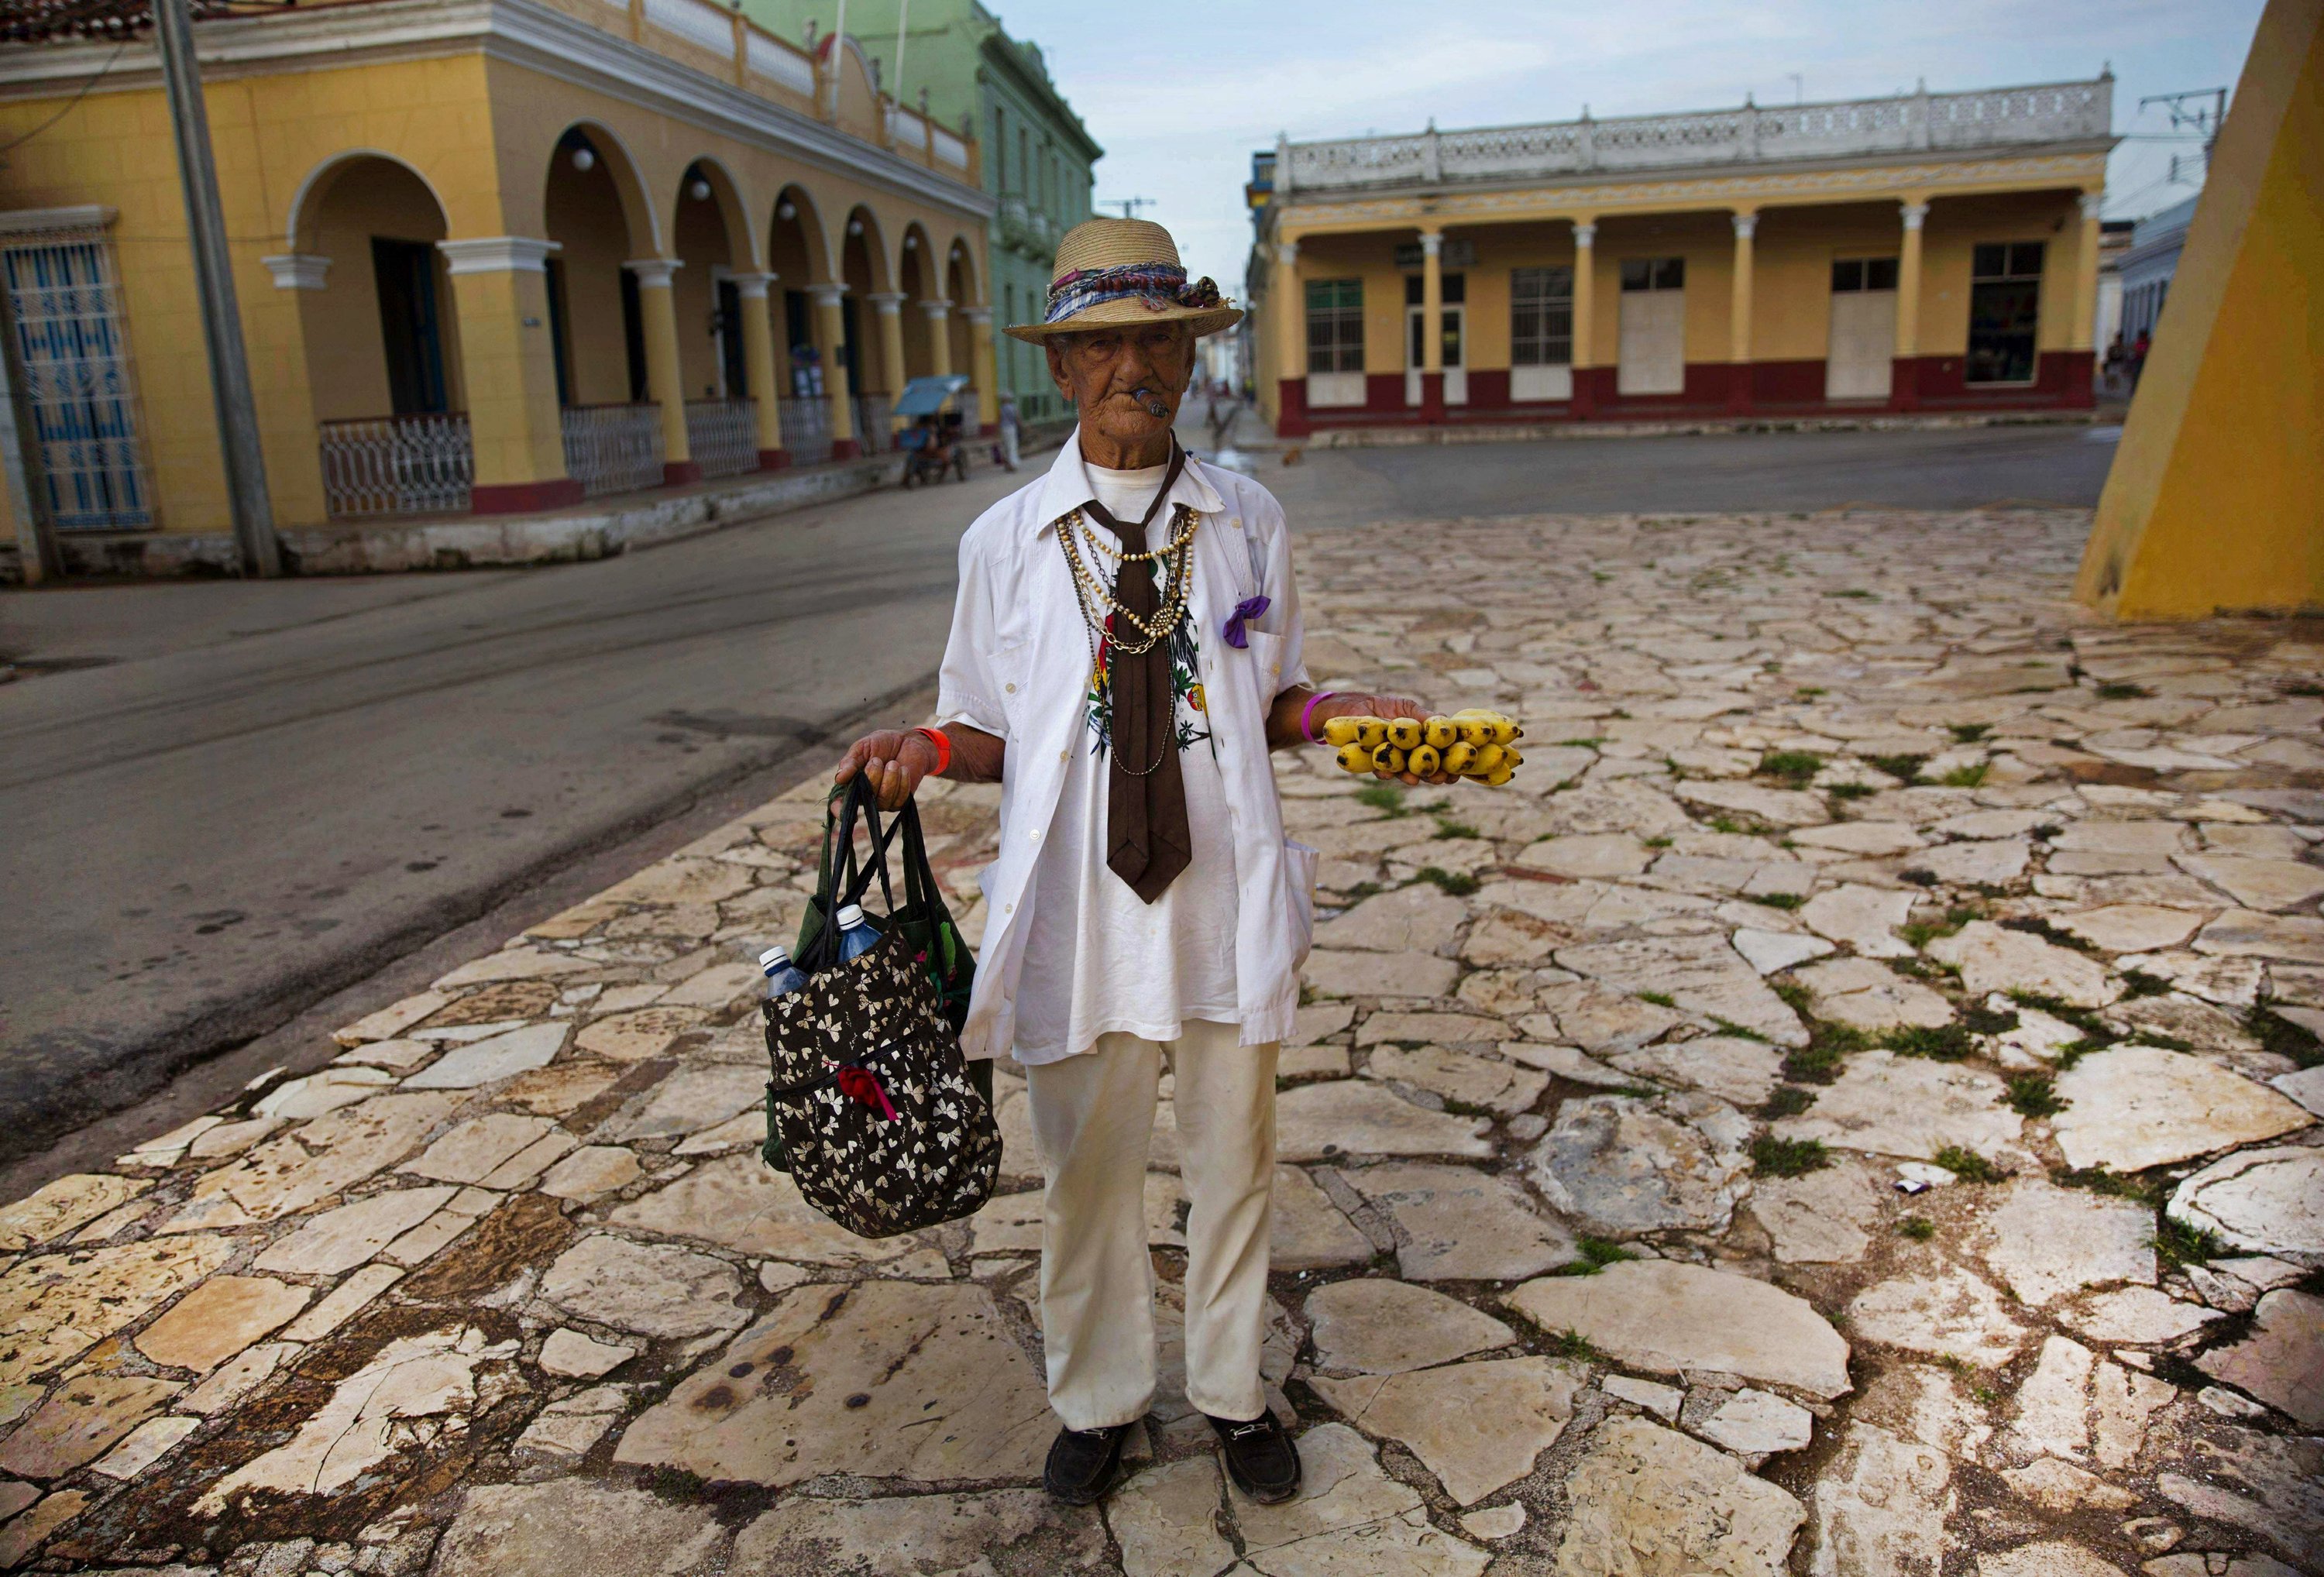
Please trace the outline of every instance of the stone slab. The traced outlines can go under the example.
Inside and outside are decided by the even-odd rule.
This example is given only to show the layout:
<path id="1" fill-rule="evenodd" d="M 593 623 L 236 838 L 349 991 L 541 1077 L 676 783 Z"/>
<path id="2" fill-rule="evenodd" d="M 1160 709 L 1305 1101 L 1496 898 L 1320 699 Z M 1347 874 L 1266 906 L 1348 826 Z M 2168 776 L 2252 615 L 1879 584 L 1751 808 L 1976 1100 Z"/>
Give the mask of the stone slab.
<path id="1" fill-rule="evenodd" d="M 1542 1278 L 1525 1283 L 1504 1300 L 1545 1332 L 1573 1331 L 1617 1362 L 1664 1374 L 1711 1370 L 1797 1389 L 1828 1399 L 1849 1392 L 1849 1343 L 1810 1304 L 1788 1292 L 1741 1275 L 1670 1260 L 1640 1260 L 1611 1264 L 1596 1276 Z"/>

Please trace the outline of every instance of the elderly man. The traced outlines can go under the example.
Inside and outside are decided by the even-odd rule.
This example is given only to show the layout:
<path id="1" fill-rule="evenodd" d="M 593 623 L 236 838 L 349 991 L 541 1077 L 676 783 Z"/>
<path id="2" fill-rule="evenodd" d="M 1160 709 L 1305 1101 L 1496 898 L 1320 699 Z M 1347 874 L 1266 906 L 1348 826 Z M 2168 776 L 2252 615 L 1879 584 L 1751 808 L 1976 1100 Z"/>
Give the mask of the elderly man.
<path id="1" fill-rule="evenodd" d="M 1294 1496 L 1301 1475 L 1296 1445 L 1269 1411 L 1259 1370 L 1269 1245 L 1277 1048 L 1293 1023 L 1310 936 L 1316 852 L 1286 838 L 1268 752 L 1314 741 L 1325 719 L 1341 715 L 1424 715 L 1416 704 L 1386 696 L 1317 695 L 1307 687 L 1297 595 L 1282 510 L 1253 480 L 1192 460 L 1176 444 L 1172 420 L 1194 374 L 1195 338 L 1240 320 L 1207 278 L 1190 287 L 1168 232 L 1147 220 L 1094 219 L 1063 238 L 1042 323 L 1008 330 L 1045 348 L 1051 376 L 1079 413 L 1079 428 L 1046 475 L 986 511 L 963 538 L 957 604 L 940 676 L 937 728 L 872 733 L 852 747 L 837 780 L 868 771 L 894 807 L 929 773 L 1002 785 L 1000 854 L 984 876 L 987 928 L 963 1045 L 970 1058 L 1010 1056 L 1024 1070 L 1045 1188 L 1040 1310 L 1051 1401 L 1064 1425 L 1048 1455 L 1044 1482 L 1062 1501 L 1093 1503 L 1111 1484 L 1129 1425 L 1146 1413 L 1157 1381 L 1152 1280 L 1143 1192 L 1162 1064 L 1168 1057 L 1189 1217 L 1184 1292 L 1187 1399 L 1212 1420 L 1233 1481 L 1263 1503 Z"/>

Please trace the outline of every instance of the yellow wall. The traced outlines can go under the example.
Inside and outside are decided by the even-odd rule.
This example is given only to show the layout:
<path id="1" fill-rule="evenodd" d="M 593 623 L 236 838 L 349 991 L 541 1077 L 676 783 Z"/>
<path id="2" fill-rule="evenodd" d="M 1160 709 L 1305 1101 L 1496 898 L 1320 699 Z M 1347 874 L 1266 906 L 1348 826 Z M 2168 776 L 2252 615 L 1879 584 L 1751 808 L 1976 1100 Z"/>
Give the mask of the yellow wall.
<path id="1" fill-rule="evenodd" d="M 1950 198 L 1939 200 L 1926 222 L 1920 339 L 1922 355 L 1965 354 L 1972 247 L 1985 241 L 2038 240 L 2046 244 L 2037 345 L 2044 351 L 2069 346 L 2080 235 L 2077 192 L 2057 190 Z M 1831 263 L 1838 257 L 1899 257 L 1904 232 L 1897 201 L 1775 208 L 1760 211 L 1755 237 L 1751 355 L 1753 362 L 1820 360 L 1829 353 Z M 1619 356 L 1620 264 L 1626 259 L 1683 256 L 1686 265 L 1685 360 L 1714 364 L 1729 359 L 1735 237 L 1729 213 L 1699 211 L 1600 217 L 1594 247 L 1593 362 L 1610 368 Z M 1467 365 L 1474 370 L 1510 366 L 1508 274 L 1515 268 L 1573 263 L 1572 226 L 1564 219 L 1447 226 L 1446 237 L 1473 243 L 1478 262 L 1465 269 Z M 1364 282 L 1367 373 L 1401 374 L 1406 365 L 1405 273 L 1394 267 L 1395 247 L 1417 240 L 1416 227 L 1300 236 L 1298 278 L 1288 309 L 1305 314 L 1304 283 L 1314 280 L 1358 278 Z M 1272 315 L 1282 310 L 1270 263 L 1269 290 L 1254 337 L 1263 411 L 1273 420 L 1276 380 L 1305 369 L 1280 369 Z"/>
<path id="2" fill-rule="evenodd" d="M 2226 611 L 2324 609 L 2324 317 L 2316 301 L 2324 265 L 2324 2 L 2270 0 L 2234 98 L 2098 510 L 2076 588 L 2080 600 L 2124 619 L 2193 618 Z"/>
<path id="3" fill-rule="evenodd" d="M 572 170 L 569 156 L 559 160 L 546 186 L 544 238 L 559 243 L 558 259 L 566 292 L 567 360 L 572 401 L 576 404 L 619 403 L 630 399 L 628 355 L 622 303 L 621 264 L 640 253 L 632 248 L 613 177 L 602 161 L 586 172 Z"/>
<path id="4" fill-rule="evenodd" d="M 370 290 L 369 235 L 425 235 L 429 208 L 441 210 L 440 235 L 455 240 L 512 236 L 564 240 L 576 398 L 584 402 L 627 398 L 617 276 L 609 266 L 627 257 L 680 256 L 681 333 L 689 395 L 716 379 L 708 326 L 711 263 L 761 268 L 778 194 L 790 182 L 815 195 L 806 217 L 819 228 L 786 287 L 825 277 L 837 223 L 860 203 L 875 214 L 889 245 L 917 220 L 940 256 L 957 241 L 982 254 L 983 226 L 853 175 L 810 167 L 516 64 L 470 54 L 318 67 L 313 57 L 208 76 L 206 96 L 277 522 L 287 528 L 325 519 L 316 420 L 387 410 L 376 297 Z M 144 446 L 163 530 L 226 532 L 230 524 L 169 118 L 158 85 L 97 92 L 66 106 L 78 81 L 60 81 L 35 97 L 0 97 L 0 209 L 104 204 L 119 211 L 112 230 Z M 452 383 L 472 411 L 486 395 L 516 402 L 492 428 L 496 480 L 528 481 L 562 471 L 552 392 L 544 408 L 539 382 L 550 354 L 542 274 L 487 290 L 450 280 L 439 293 Z M 550 157 L 565 129 L 583 121 L 604 135 L 604 184 L 570 213 L 549 210 Z M 333 258 L 325 292 L 278 290 L 260 257 L 295 251 Z M 368 149 L 410 167 L 408 183 L 355 179 L 324 202 L 333 163 Z M 732 174 L 717 206 L 680 202 L 681 177 L 699 159 Z M 724 244 L 677 224 L 687 207 L 730 213 Z M 875 128 L 859 69 L 851 65 L 843 124 Z M 507 326 L 471 321 L 478 300 L 514 316 Z M 488 478 L 480 427 L 479 480 Z"/>

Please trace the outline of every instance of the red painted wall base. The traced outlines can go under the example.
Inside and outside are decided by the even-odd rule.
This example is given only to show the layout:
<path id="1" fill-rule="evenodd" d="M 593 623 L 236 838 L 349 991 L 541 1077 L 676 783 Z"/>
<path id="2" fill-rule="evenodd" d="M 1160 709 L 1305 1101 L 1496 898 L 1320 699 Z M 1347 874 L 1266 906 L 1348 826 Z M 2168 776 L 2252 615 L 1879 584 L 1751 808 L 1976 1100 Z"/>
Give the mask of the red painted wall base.
<path id="1" fill-rule="evenodd" d="M 497 515 L 535 512 L 576 505 L 584 499 L 583 484 L 572 478 L 558 478 L 530 483 L 475 485 L 471 490 L 471 512 L 477 515 Z"/>
<path id="2" fill-rule="evenodd" d="M 776 471 L 787 468 L 793 463 L 789 451 L 780 448 L 758 450 L 757 455 L 759 471 Z"/>
<path id="3" fill-rule="evenodd" d="M 702 480 L 703 473 L 699 463 L 688 460 L 680 462 L 666 461 L 663 468 L 665 486 L 678 486 L 690 485 Z"/>
<path id="4" fill-rule="evenodd" d="M 2031 383 L 1969 384 L 1962 355 L 1898 358 L 1892 365 L 1892 392 L 1886 402 L 1826 399 L 1826 364 L 1821 360 L 1688 364 L 1682 392 L 1661 396 L 1622 395 L 1613 366 L 1574 369 L 1572 397 L 1566 401 L 1512 403 L 1507 372 L 1482 368 L 1469 372 L 1467 402 L 1448 407 L 1442 398 L 1442 375 L 1423 374 L 1421 404 L 1406 403 L 1402 373 L 1368 374 L 1365 405 L 1315 411 L 1306 406 L 1305 379 L 1281 379 L 1278 437 L 1306 437 L 1319 429 L 1537 422 L 1554 420 L 1628 421 L 1778 417 L 1849 417 L 1877 410 L 1954 412 L 2090 409 L 2094 403 L 2094 357 L 2089 351 L 2042 352 Z"/>
<path id="5" fill-rule="evenodd" d="M 861 453 L 859 441 L 853 438 L 834 439 L 832 447 L 832 458 L 835 460 L 851 459 L 856 457 Z"/>

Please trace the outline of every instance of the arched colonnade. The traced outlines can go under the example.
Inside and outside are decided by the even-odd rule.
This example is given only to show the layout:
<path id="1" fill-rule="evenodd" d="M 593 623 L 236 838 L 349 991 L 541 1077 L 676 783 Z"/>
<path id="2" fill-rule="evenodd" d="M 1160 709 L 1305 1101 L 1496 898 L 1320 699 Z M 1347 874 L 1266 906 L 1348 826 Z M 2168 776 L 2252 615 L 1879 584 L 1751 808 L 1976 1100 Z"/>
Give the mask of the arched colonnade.
<path id="1" fill-rule="evenodd" d="M 326 493 L 336 513 L 510 512 L 559 506 L 579 498 L 874 452 L 890 443 L 889 409 L 908 378 L 958 371 L 971 376 L 978 426 L 994 422 L 998 390 L 976 221 L 803 169 L 748 170 L 715 151 L 647 161 L 604 120 L 576 119 L 549 137 L 534 194 L 512 178 L 496 216 L 512 234 L 471 237 L 423 163 L 382 149 L 354 149 L 323 161 L 305 177 L 290 204 L 285 254 L 266 259 L 279 286 L 298 290 L 308 372 L 322 439 Z"/>

